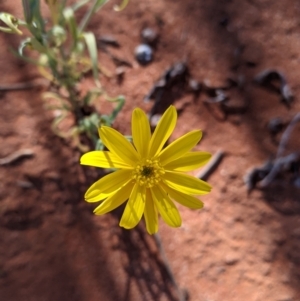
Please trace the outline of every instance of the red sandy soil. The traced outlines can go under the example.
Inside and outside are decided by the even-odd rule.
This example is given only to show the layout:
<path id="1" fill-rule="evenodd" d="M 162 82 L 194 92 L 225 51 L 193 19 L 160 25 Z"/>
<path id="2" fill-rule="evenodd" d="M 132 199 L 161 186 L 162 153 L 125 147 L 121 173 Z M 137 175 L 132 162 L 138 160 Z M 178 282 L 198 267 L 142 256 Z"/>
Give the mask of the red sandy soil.
<path id="1" fill-rule="evenodd" d="M 165 69 L 174 63 L 186 59 L 191 75 L 200 82 L 206 82 L 215 87 L 225 84 L 228 78 L 242 79 L 242 88 L 229 89 L 230 104 L 239 106 L 249 101 L 247 112 L 228 115 L 225 119 L 217 106 L 207 106 L 202 102 L 208 97 L 203 92 L 196 98 L 182 90 L 165 99 L 160 107 L 160 114 L 172 101 L 180 113 L 177 127 L 172 137 L 174 139 L 191 130 L 199 128 L 205 132 L 204 137 L 197 149 L 214 153 L 221 149 L 227 154 L 209 179 L 214 191 L 203 198 L 205 209 L 196 212 L 180 206 L 183 222 L 181 229 L 171 229 L 161 221 L 159 234 L 170 266 L 183 299 L 194 301 L 300 301 L 300 190 L 284 178 L 275 182 L 267 189 L 253 191 L 249 196 L 243 178 L 248 170 L 261 164 L 276 153 L 278 143 L 273 142 L 266 127 L 269 120 L 278 116 L 289 121 L 300 109 L 299 99 L 300 85 L 300 3 L 296 0 L 275 1 L 267 0 L 226 0 L 144 1 L 132 0 L 124 12 L 114 13 L 111 2 L 93 19 L 90 28 L 97 35 L 113 35 L 119 42 L 122 48 L 111 51 L 132 63 L 132 68 L 126 68 L 123 82 L 119 84 L 115 76 L 109 79 L 102 77 L 102 82 L 110 95 L 124 94 L 126 98 L 125 106 L 113 125 L 124 134 L 130 134 L 131 109 L 139 106 L 149 112 L 153 103 L 144 104 L 143 98 Z M 80 154 L 69 141 L 64 141 L 54 135 L 49 128 L 54 114 L 44 109 L 39 88 L 23 91 L 2 91 L 0 97 L 0 159 L 22 149 L 31 149 L 35 155 L 5 166 L 0 166 L 0 300 L 11 301 L 74 301 L 179 300 L 179 295 L 153 237 L 146 234 L 143 222 L 133 231 L 122 230 L 117 224 L 123 209 L 101 217 L 92 216 L 93 206 L 84 202 L 83 193 L 96 178 L 94 169 L 78 165 Z M 17 48 L 20 38 L 2 33 L 0 37 L 1 84 L 22 82 L 40 78 L 35 68 L 13 56 L 9 50 L 9 45 Z M 278 95 L 253 83 L 254 76 L 269 67 L 283 71 L 296 98 L 289 109 L 285 106 Z M 134 59 L 134 49 L 140 42 L 140 31 L 148 25 L 159 32 L 160 37 L 154 55 L 154 61 L 146 67 L 139 66 Z M 1 0 L 0 9 L 21 16 L 21 1 Z M 284 153 L 300 150 L 299 127 L 296 127 Z M 100 53 L 100 62 L 113 73 L 116 67 L 106 54 Z"/>

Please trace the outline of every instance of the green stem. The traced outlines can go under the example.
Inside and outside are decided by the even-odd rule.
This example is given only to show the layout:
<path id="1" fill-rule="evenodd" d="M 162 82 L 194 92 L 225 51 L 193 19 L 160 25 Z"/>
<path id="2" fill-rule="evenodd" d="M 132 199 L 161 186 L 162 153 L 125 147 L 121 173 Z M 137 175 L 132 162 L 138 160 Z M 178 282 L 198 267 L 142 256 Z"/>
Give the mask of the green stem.
<path id="1" fill-rule="evenodd" d="M 63 48 L 62 45 L 59 49 L 63 62 L 63 66 L 62 67 L 63 69 L 62 76 L 64 84 L 68 92 L 69 96 L 69 100 L 72 107 L 75 115 L 76 123 L 83 117 L 80 108 L 78 98 L 76 94 L 75 84 L 72 78 L 72 74 L 69 73 L 69 68 L 65 66 L 67 65 L 68 58 L 65 53 Z"/>
<path id="2" fill-rule="evenodd" d="M 100 0 L 100 3 L 99 0 L 95 0 L 94 3 L 84 16 L 81 22 L 80 23 L 79 28 L 79 32 L 82 33 L 89 22 L 92 16 L 99 8 L 105 4 L 108 0 Z"/>

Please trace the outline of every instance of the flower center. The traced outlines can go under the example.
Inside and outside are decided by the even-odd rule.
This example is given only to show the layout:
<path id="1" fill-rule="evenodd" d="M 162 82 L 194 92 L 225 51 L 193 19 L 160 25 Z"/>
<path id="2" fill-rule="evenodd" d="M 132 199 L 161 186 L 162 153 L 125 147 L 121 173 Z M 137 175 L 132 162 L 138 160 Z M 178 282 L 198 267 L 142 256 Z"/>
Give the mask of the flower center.
<path id="1" fill-rule="evenodd" d="M 157 184 L 161 181 L 161 177 L 165 172 L 164 170 L 157 159 L 145 159 L 138 163 L 133 171 L 132 178 L 134 180 L 140 185 L 142 186 L 146 186 L 146 188 L 150 188 L 156 185 Z"/>
<path id="2" fill-rule="evenodd" d="M 146 177 L 152 176 L 151 175 L 153 172 L 153 168 L 147 166 L 143 166 L 142 169 L 141 174 Z"/>

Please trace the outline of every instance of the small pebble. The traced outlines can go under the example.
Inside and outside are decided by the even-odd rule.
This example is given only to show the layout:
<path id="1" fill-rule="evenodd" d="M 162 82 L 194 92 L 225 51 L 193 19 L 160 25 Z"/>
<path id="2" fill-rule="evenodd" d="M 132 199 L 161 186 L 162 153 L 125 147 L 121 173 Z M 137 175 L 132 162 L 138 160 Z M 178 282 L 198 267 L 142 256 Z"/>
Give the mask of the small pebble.
<path id="1" fill-rule="evenodd" d="M 147 44 L 152 45 L 156 43 L 158 38 L 158 35 L 156 31 L 150 28 L 146 28 L 142 30 L 141 35 L 141 36 L 143 43 Z"/>
<path id="2" fill-rule="evenodd" d="M 230 253 L 226 255 L 225 259 L 225 263 L 228 265 L 234 265 L 239 262 L 240 258 L 239 258 L 238 254 L 232 253 Z"/>
<path id="3" fill-rule="evenodd" d="M 149 45 L 145 44 L 141 44 L 137 46 L 135 50 L 135 55 L 136 59 L 140 64 L 145 65 L 151 62 L 153 58 L 153 51 L 151 47 Z"/>

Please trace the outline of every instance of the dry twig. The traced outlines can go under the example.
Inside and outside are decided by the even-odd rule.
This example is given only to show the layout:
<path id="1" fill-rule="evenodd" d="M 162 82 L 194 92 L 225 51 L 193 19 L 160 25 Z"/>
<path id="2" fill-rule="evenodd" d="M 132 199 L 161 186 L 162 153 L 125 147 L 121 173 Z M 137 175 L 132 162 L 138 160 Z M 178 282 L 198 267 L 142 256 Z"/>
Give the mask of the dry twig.
<path id="1" fill-rule="evenodd" d="M 289 124 L 285 130 L 281 138 L 276 157 L 272 168 L 266 177 L 261 181 L 259 186 L 261 187 L 265 187 L 269 185 L 280 171 L 283 169 L 281 168 L 287 164 L 287 163 L 292 162 L 299 160 L 299 153 L 293 153 L 287 156 L 283 157 L 282 156 L 283 153 L 286 147 L 287 143 L 296 124 L 296 123 L 300 122 L 300 112 L 294 116 L 294 117 Z"/>
<path id="2" fill-rule="evenodd" d="M 217 167 L 220 163 L 225 154 L 224 151 L 220 150 L 214 154 L 210 160 L 200 172 L 197 176 L 197 178 L 204 180 L 206 180 L 212 173 Z"/>
<path id="3" fill-rule="evenodd" d="M 31 157 L 35 154 L 34 153 L 31 149 L 25 149 L 17 151 L 12 154 L 11 154 L 6 157 L 0 159 L 0 166 L 3 165 L 7 165 L 12 163 L 24 157 Z"/>
<path id="4" fill-rule="evenodd" d="M 41 81 L 29 81 L 27 82 L 18 83 L 6 84 L 0 84 L 0 91 L 10 91 L 23 90 L 30 89 L 38 87 L 42 87 L 45 86 L 45 82 Z"/>

